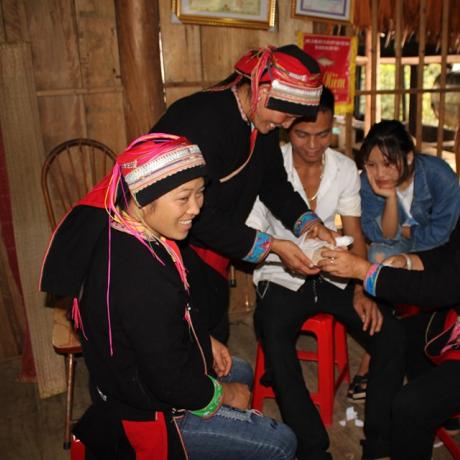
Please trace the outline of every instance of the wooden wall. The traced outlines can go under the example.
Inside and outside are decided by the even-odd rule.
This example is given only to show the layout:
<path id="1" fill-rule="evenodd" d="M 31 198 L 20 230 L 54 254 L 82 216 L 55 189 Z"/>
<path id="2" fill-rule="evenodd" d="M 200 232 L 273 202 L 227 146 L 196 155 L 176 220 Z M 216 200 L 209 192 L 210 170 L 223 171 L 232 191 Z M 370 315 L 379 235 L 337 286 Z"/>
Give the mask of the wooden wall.
<path id="1" fill-rule="evenodd" d="M 171 0 L 160 0 L 160 19 L 164 66 L 166 100 L 168 104 L 181 97 L 220 81 L 232 72 L 232 68 L 236 60 L 250 48 L 265 46 L 269 44 L 277 46 L 297 42 L 296 32 L 313 32 L 313 23 L 303 19 L 292 19 L 291 14 L 291 1 L 278 1 L 278 30 L 274 32 L 269 31 L 210 26 L 189 25 L 175 24 L 171 23 Z"/>

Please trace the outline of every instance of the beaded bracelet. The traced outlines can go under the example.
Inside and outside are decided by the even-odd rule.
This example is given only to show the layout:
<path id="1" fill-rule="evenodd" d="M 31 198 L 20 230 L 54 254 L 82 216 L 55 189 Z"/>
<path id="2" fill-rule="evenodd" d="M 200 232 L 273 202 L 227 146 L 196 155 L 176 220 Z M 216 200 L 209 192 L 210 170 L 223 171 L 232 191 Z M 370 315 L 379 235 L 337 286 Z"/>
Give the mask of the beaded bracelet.
<path id="1" fill-rule="evenodd" d="M 198 410 L 190 411 L 193 415 L 203 418 L 208 418 L 212 416 L 220 407 L 222 403 L 223 397 L 223 388 L 220 382 L 218 382 L 214 377 L 208 376 L 213 383 L 214 389 L 214 393 L 213 397 L 206 407 Z"/>

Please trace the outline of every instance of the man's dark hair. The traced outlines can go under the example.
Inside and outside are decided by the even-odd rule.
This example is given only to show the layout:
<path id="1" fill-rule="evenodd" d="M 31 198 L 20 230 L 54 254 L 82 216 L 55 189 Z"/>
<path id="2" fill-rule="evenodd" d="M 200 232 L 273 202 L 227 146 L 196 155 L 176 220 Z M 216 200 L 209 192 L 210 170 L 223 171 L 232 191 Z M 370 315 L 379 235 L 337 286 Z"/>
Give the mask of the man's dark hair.
<path id="1" fill-rule="evenodd" d="M 332 116 L 334 116 L 334 112 L 335 104 L 334 96 L 331 90 L 328 87 L 324 86 L 323 87 L 320 100 L 318 107 L 318 112 L 331 112 Z M 313 116 L 305 116 L 296 118 L 289 129 L 290 130 L 294 126 L 299 123 L 304 122 L 315 122 L 317 117 L 317 113 Z"/>

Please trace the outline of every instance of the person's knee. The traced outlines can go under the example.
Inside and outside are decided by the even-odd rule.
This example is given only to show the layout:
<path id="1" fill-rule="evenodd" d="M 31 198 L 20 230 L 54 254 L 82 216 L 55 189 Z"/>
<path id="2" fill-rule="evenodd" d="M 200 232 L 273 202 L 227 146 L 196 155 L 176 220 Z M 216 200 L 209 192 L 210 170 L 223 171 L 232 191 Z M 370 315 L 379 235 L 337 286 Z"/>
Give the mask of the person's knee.
<path id="1" fill-rule="evenodd" d="M 392 407 L 392 418 L 395 424 L 402 426 L 406 426 L 414 424 L 423 417 L 423 410 L 424 406 L 423 402 L 414 392 L 408 391 L 407 386 L 401 389 L 396 395 L 393 400 Z"/>
<path id="2" fill-rule="evenodd" d="M 232 375 L 231 381 L 246 384 L 250 388 L 252 388 L 253 381 L 254 375 L 253 370 L 250 364 L 246 361 L 241 358 L 232 355 L 232 367 L 230 373 L 231 377 Z"/>
<path id="3" fill-rule="evenodd" d="M 294 459 L 297 448 L 297 440 L 296 436 L 290 427 L 283 423 L 271 420 L 272 426 L 274 426 L 273 439 L 273 456 L 269 456 L 266 458 L 272 458 L 278 460 L 290 460 Z"/>

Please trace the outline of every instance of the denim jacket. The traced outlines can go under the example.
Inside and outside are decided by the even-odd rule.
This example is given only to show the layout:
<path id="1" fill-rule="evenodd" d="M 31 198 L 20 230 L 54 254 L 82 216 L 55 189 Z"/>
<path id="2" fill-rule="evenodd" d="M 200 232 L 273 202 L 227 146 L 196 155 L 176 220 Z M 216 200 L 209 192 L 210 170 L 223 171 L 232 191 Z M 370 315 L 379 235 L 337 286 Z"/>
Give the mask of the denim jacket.
<path id="1" fill-rule="evenodd" d="M 459 179 L 447 163 L 443 160 L 433 156 L 422 154 L 416 154 L 415 162 L 414 195 L 410 211 L 415 222 L 411 227 L 411 238 L 407 240 L 409 251 L 427 250 L 445 243 L 448 239 L 458 220 L 460 213 L 460 194 Z M 361 175 L 362 229 L 367 238 L 372 242 L 394 243 L 403 239 L 401 232 L 401 223 L 406 221 L 407 216 L 400 202 L 398 200 L 399 218 L 400 225 L 395 239 L 385 239 L 382 234 L 381 221 L 385 202 L 384 198 L 375 194 L 370 185 L 365 170 Z"/>

